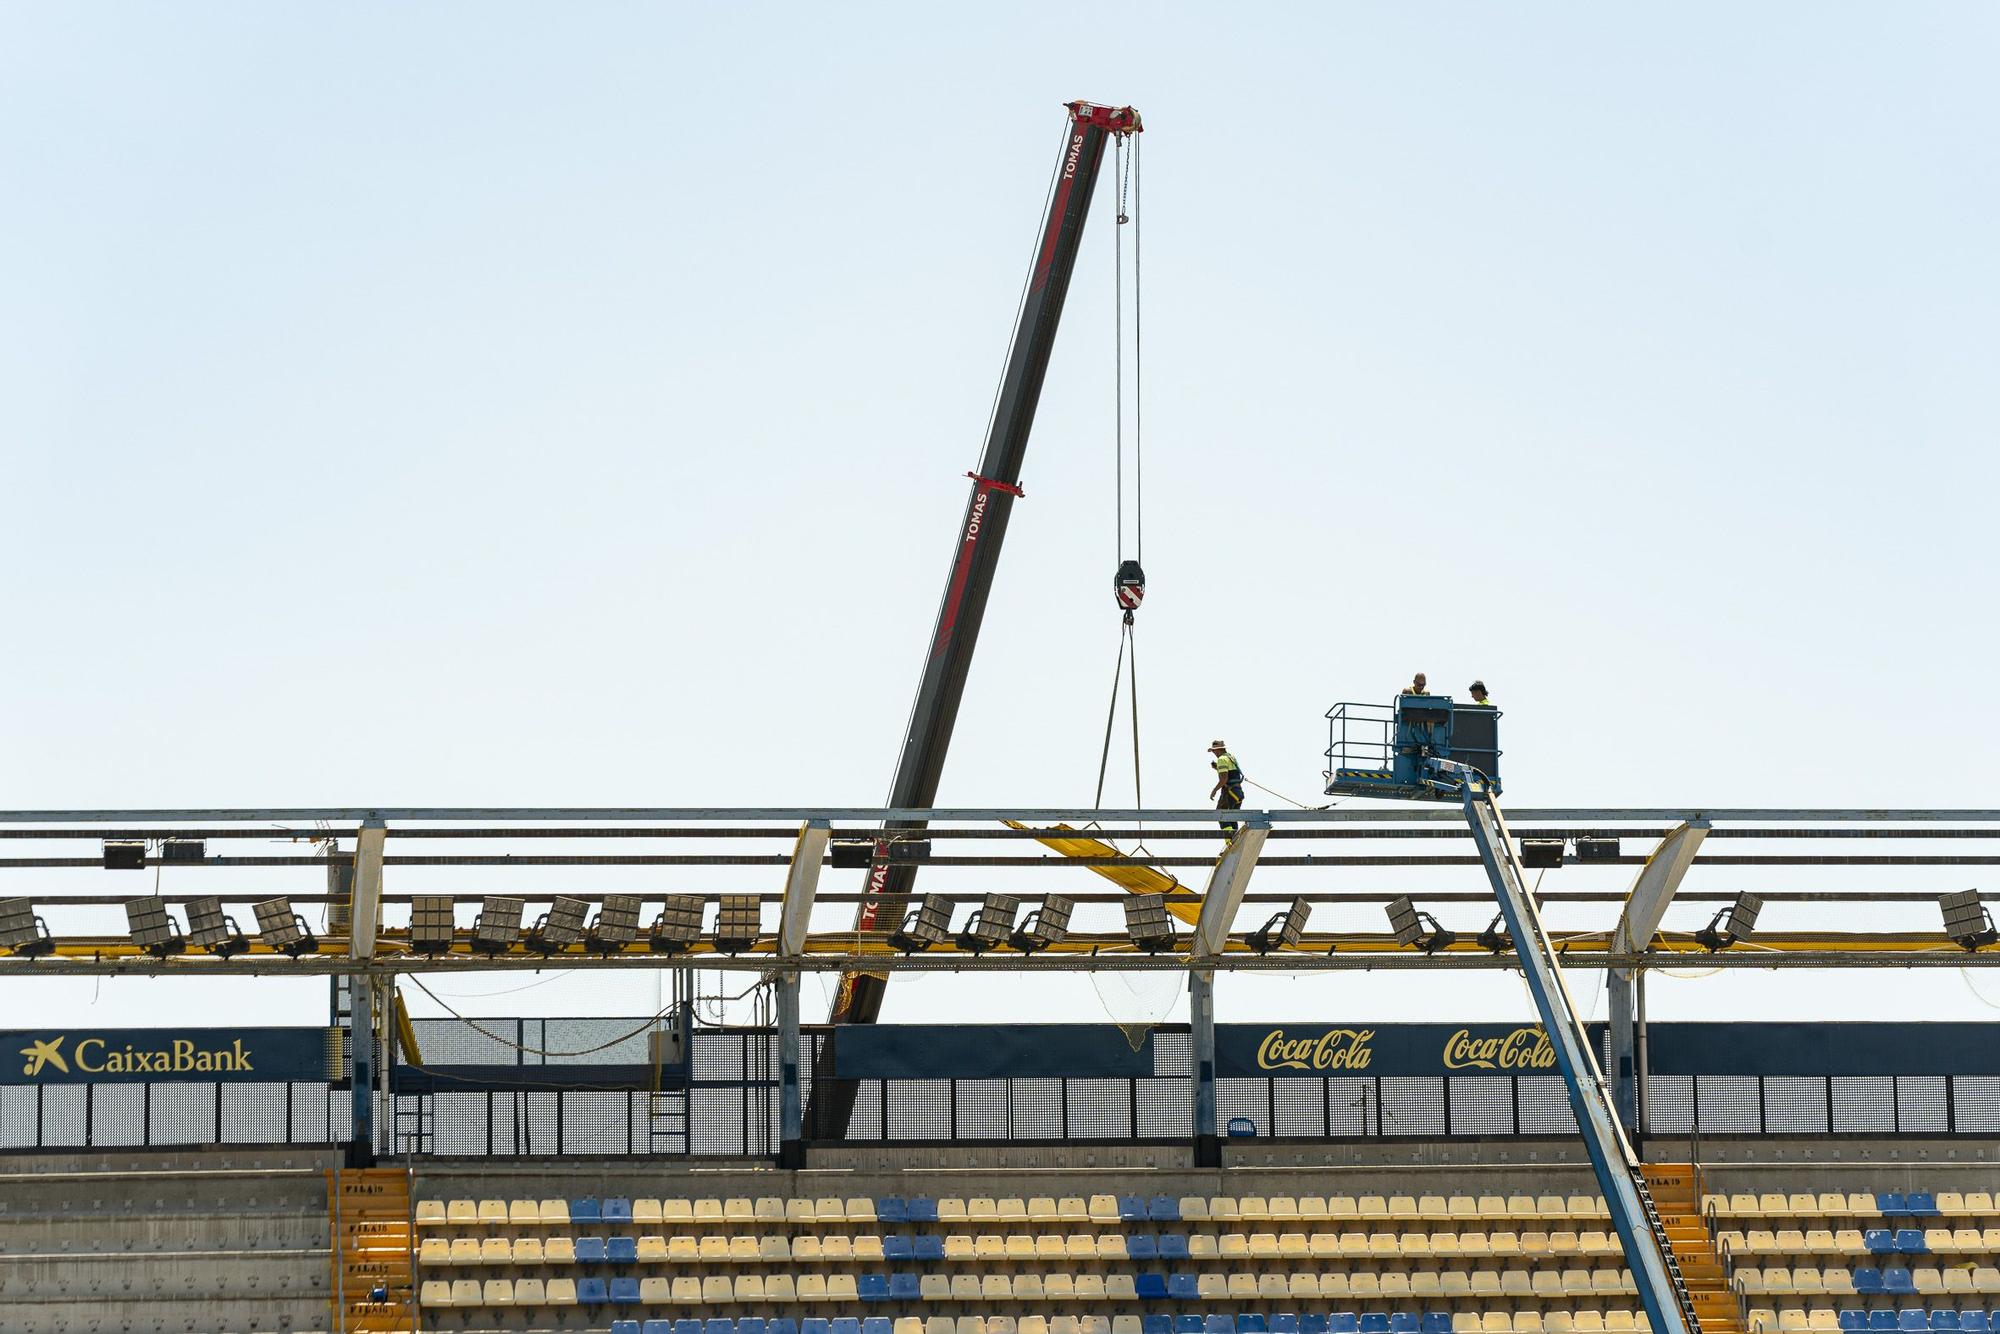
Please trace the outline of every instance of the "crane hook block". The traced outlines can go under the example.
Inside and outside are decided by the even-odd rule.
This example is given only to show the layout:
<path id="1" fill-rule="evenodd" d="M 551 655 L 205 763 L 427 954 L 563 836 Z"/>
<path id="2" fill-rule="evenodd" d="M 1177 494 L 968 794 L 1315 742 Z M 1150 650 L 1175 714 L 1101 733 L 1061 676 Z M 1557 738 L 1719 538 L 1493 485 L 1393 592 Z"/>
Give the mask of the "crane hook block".
<path id="1" fill-rule="evenodd" d="M 1114 593 L 1119 607 L 1128 613 L 1139 607 L 1145 595 L 1145 574 L 1137 560 L 1125 560 L 1119 566 L 1114 577 Z"/>

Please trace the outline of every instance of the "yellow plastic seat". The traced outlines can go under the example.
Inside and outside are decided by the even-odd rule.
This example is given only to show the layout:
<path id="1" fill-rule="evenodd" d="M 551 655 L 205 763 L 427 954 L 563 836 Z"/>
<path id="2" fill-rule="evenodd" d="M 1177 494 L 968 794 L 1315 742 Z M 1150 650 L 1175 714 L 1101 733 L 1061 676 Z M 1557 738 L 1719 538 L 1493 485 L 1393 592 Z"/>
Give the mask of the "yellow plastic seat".
<path id="1" fill-rule="evenodd" d="M 924 1273 L 919 1279 L 919 1296 L 922 1301 L 948 1301 L 951 1296 L 949 1275 L 935 1273 Z"/>
<path id="2" fill-rule="evenodd" d="M 1218 1257 L 1219 1251 L 1216 1235 L 1207 1233 L 1195 1233 L 1190 1235 L 1188 1241 L 1189 1255 L 1191 1259 L 1212 1259 Z"/>
<path id="3" fill-rule="evenodd" d="M 1041 1222 L 1057 1221 L 1060 1217 L 1056 1201 L 1053 1197 L 1030 1197 L 1027 1201 L 1027 1215 L 1030 1221 Z"/>
<path id="4" fill-rule="evenodd" d="M 553 1278 L 546 1281 L 545 1304 L 551 1306 L 575 1306 L 577 1302 L 577 1294 L 574 1280 L 566 1278 Z"/>
<path id="5" fill-rule="evenodd" d="M 1461 1255 L 1461 1243 L 1459 1235 L 1454 1232 L 1440 1232 L 1430 1235 L 1428 1243 L 1430 1254 L 1437 1258 L 1451 1258 Z"/>
<path id="6" fill-rule="evenodd" d="M 1377 1195 L 1363 1195 L 1357 1199 L 1358 1215 L 1361 1219 L 1371 1221 L 1385 1219 L 1389 1216 L 1388 1202 L 1384 1197 Z"/>
<path id="7" fill-rule="evenodd" d="M 784 1222 L 786 1204 L 784 1199 L 777 1197 L 759 1197 L 754 1200 L 753 1215 L 757 1222 Z"/>
<path id="8" fill-rule="evenodd" d="M 880 1262 L 884 1259 L 883 1238 L 878 1234 L 862 1234 L 853 1237 L 852 1254 L 855 1261 Z"/>
<path id="9" fill-rule="evenodd" d="M 733 1298 L 733 1286 L 729 1275 L 707 1275 L 701 1279 L 701 1300 L 706 1305 L 728 1304 Z M 829 1291 L 832 1287 L 833 1279 L 829 1278 Z"/>
<path id="10" fill-rule="evenodd" d="M 709 1198 L 693 1200 L 693 1220 L 699 1223 L 714 1224 L 723 1222 L 723 1205 L 721 1200 Z"/>
<path id="11" fill-rule="evenodd" d="M 1115 1223 L 1119 1221 L 1119 1215 L 1116 1196 L 1109 1194 L 1096 1194 L 1089 1197 L 1088 1210 L 1091 1221 Z"/>
<path id="12" fill-rule="evenodd" d="M 1992 1193 L 1987 1191 L 1971 1191 L 1964 1194 L 1963 1211 L 1967 1216 L 1983 1217 L 1992 1215 L 1995 1211 L 1995 1205 Z"/>
<path id="13" fill-rule="evenodd" d="M 980 1295 L 983 1300 L 1009 1301 L 1012 1296 L 1012 1283 L 1011 1276 L 1003 1273 L 988 1273 L 980 1277 Z"/>
<path id="14" fill-rule="evenodd" d="M 1328 1219 L 1336 1221 L 1346 1221 L 1357 1220 L 1360 1216 L 1358 1200 L 1351 1196 L 1342 1195 L 1328 1197 Z"/>
<path id="15" fill-rule="evenodd" d="M 1560 1271 L 1546 1268 L 1539 1268 L 1529 1273 L 1529 1287 L 1535 1297 L 1545 1300 L 1558 1299 L 1563 1296 Z"/>
<path id="16" fill-rule="evenodd" d="M 1041 1274 L 1030 1271 L 1012 1276 L 1012 1299 L 1018 1301 L 1038 1301 L 1044 1298 L 1043 1278 Z"/>
<path id="17" fill-rule="evenodd" d="M 1393 1269 L 1381 1272 L 1378 1277 L 1379 1291 L 1382 1298 L 1389 1299 L 1408 1297 L 1410 1293 L 1410 1276 L 1407 1270 Z M 1260 1296 L 1262 1292 L 1262 1276 L 1260 1275 Z"/>
<path id="18" fill-rule="evenodd" d="M 1259 1259 L 1276 1258 L 1279 1253 L 1278 1239 L 1276 1233 L 1266 1232 L 1256 1232 L 1248 1236 L 1248 1252 L 1251 1257 Z"/>
<path id="19" fill-rule="evenodd" d="M 416 1201 L 414 1219 L 417 1225 L 422 1226 L 444 1223 L 447 1219 L 445 1202 L 439 1200 L 428 1199 Z"/>
<path id="20" fill-rule="evenodd" d="M 1451 1316 L 1453 1334 L 1480 1334 L 1481 1322 L 1479 1315 L 1473 1312 L 1459 1311 Z"/>
<path id="21" fill-rule="evenodd" d="M 480 1262 L 487 1264 L 504 1264 L 511 1263 L 513 1259 L 513 1249 L 508 1237 L 491 1237 L 480 1240 Z"/>
<path id="22" fill-rule="evenodd" d="M 814 1221 L 821 1223 L 847 1221 L 843 1203 L 838 1197 L 817 1197 L 814 1203 Z"/>
<path id="23" fill-rule="evenodd" d="M 967 1221 L 991 1221 L 997 1218 L 997 1203 L 992 1197 L 971 1197 L 967 1201 Z"/>
<path id="24" fill-rule="evenodd" d="M 1496 1231 L 1488 1234 L 1488 1243 L 1490 1252 L 1494 1257 L 1520 1255 L 1519 1235 L 1510 1231 Z"/>
<path id="25" fill-rule="evenodd" d="M 1076 1276 L 1076 1295 L 1079 1302 L 1102 1300 L 1107 1297 L 1104 1275 L 1092 1273 L 1081 1273 Z"/>
<path id="26" fill-rule="evenodd" d="M 727 1261 L 729 1257 L 729 1238 L 723 1235 L 712 1234 L 701 1236 L 698 1240 L 698 1252 L 700 1259 L 706 1262 L 718 1262 Z"/>
<path id="27" fill-rule="evenodd" d="M 435 1279 L 421 1281 L 419 1288 L 419 1301 L 422 1306 L 429 1308 L 448 1308 L 454 1305 L 452 1298 L 452 1283 L 448 1280 Z"/>
<path id="28" fill-rule="evenodd" d="M 510 1306 L 515 1302 L 513 1280 L 502 1278 L 492 1278 L 484 1281 L 482 1292 L 482 1304 L 488 1307 Z"/>
<path id="29" fill-rule="evenodd" d="M 859 1300 L 858 1296 L 856 1276 L 851 1273 L 835 1273 L 827 1276 L 826 1298 L 830 1302 L 841 1302 L 852 1304 Z"/>
<path id="30" fill-rule="evenodd" d="M 1286 1296 L 1290 1298 L 1318 1299 L 1321 1295 L 1320 1276 L 1310 1271 L 1294 1271 L 1286 1276 Z"/>
<path id="31" fill-rule="evenodd" d="M 755 1273 L 734 1275 L 732 1287 L 734 1300 L 738 1303 L 760 1303 L 767 1300 L 764 1276 Z"/>
<path id="32" fill-rule="evenodd" d="M 1477 1220 L 1479 1216 L 1477 1200 L 1470 1195 L 1453 1195 L 1448 1197 L 1447 1210 L 1449 1218 L 1454 1221 L 1464 1222 Z"/>
<path id="33" fill-rule="evenodd" d="M 1489 1235 L 1483 1232 L 1465 1232 L 1458 1235 L 1459 1254 L 1469 1258 L 1485 1257 L 1492 1254 Z"/>
<path id="34" fill-rule="evenodd" d="M 1601 1334 L 1605 1327 L 1603 1314 L 1595 1309 L 1576 1311 L 1574 1319 L 1575 1334 Z"/>
<path id="35" fill-rule="evenodd" d="M 961 1315 L 956 1318 L 955 1328 L 955 1334 L 987 1334 L 986 1320 L 983 1316 L 973 1315 Z"/>
<path id="36" fill-rule="evenodd" d="M 1104 1277 L 1104 1296 L 1106 1300 L 1130 1302 L 1137 1300 L 1134 1279 L 1130 1273 L 1112 1273 Z"/>
<path id="37" fill-rule="evenodd" d="M 979 1277 L 974 1274 L 953 1274 L 950 1279 L 950 1284 L 952 1299 L 960 1301 L 977 1301 L 980 1296 L 980 1286 Z"/>
<path id="38" fill-rule="evenodd" d="M 1286 1232 L 1277 1236 L 1278 1255 L 1289 1259 L 1304 1258 L 1309 1255 L 1309 1235 L 1301 1232 Z"/>
<path id="39" fill-rule="evenodd" d="M 1254 1196 L 1247 1196 L 1237 1198 L 1237 1216 L 1242 1221 L 1266 1221 L 1269 1217 L 1269 1207 L 1267 1198 Z"/>
<path id="40" fill-rule="evenodd" d="M 723 1206 L 723 1217 L 726 1222 L 735 1223 L 744 1223 L 754 1221 L 756 1216 L 754 1202 L 751 1198 L 738 1197 L 725 1199 Z"/>
<path id="41" fill-rule="evenodd" d="M 1484 1334 L 1511 1334 L 1512 1322 L 1509 1313 L 1495 1310 L 1485 1312 L 1481 1318 L 1481 1329 Z"/>
<path id="42" fill-rule="evenodd" d="M 486 1199 L 478 1202 L 477 1209 L 477 1221 L 482 1224 L 504 1224 L 509 1221 L 508 1201 L 496 1199 Z M 511 1305 L 511 1284 L 509 1300 Z"/>
<path id="43" fill-rule="evenodd" d="M 1206 1197 L 1182 1197 L 1178 1202 L 1178 1212 L 1183 1222 L 1193 1222 L 1206 1221 L 1209 1217 Z"/>
<path id="44" fill-rule="evenodd" d="M 1381 1295 L 1379 1277 L 1374 1271 L 1364 1269 L 1350 1272 L 1348 1276 L 1349 1296 L 1358 1299 L 1374 1299 Z"/>
<path id="45" fill-rule="evenodd" d="M 1292 1197 L 1275 1196 L 1268 1199 L 1266 1216 L 1273 1222 L 1290 1223 L 1299 1220 L 1301 1216 L 1300 1202 Z"/>
<path id="46" fill-rule="evenodd" d="M 449 1242 L 441 1237 L 428 1237 L 421 1241 L 418 1251 L 418 1261 L 421 1266 L 443 1265 L 449 1262 Z"/>
<path id="47" fill-rule="evenodd" d="M 946 1236 L 944 1245 L 946 1260 L 959 1261 L 973 1259 L 975 1254 L 974 1239 L 962 1234 L 954 1234 Z M 799 1254 L 795 1246 L 795 1258 L 806 1258 Z"/>
<path id="48" fill-rule="evenodd" d="M 478 1238 L 458 1237 L 450 1240 L 449 1261 L 454 1264 L 475 1264 L 480 1262 L 480 1244 Z"/>
<path id="49" fill-rule="evenodd" d="M 1070 1222 L 1089 1222 L 1090 1218 L 1087 1201 L 1081 1196 L 1059 1197 L 1057 1204 L 1057 1217 L 1059 1221 Z"/>
<path id="50" fill-rule="evenodd" d="M 1613 1334 L 1627 1334 L 1634 1329 L 1633 1313 L 1626 1309 L 1616 1309 L 1605 1312 L 1605 1329 Z"/>
<path id="51" fill-rule="evenodd" d="M 1521 1311 L 1513 1314 L 1512 1325 L 1514 1334 L 1545 1334 L 1541 1314 L 1537 1311 Z"/>
<path id="52" fill-rule="evenodd" d="M 919 1317 L 901 1317 L 896 1319 L 892 1329 L 892 1334 L 924 1334 L 924 1320 Z"/>
<path id="53" fill-rule="evenodd" d="M 829 1235 L 821 1238 L 821 1259 L 830 1262 L 847 1262 L 853 1258 L 853 1238 L 843 1235 Z"/>
<path id="54" fill-rule="evenodd" d="M 1605 1267 L 1592 1269 L 1592 1288 L 1595 1294 L 1616 1294 L 1624 1291 L 1624 1274 L 1621 1270 Z"/>
<path id="55" fill-rule="evenodd" d="M 664 1227 L 685 1227 L 693 1223 L 693 1201 L 686 1199 L 661 1199 L 660 1204 L 660 1221 Z"/>
<path id="56" fill-rule="evenodd" d="M 1044 1278 L 1044 1294 L 1049 1301 L 1069 1301 L 1075 1299 L 1075 1276 L 1072 1272 L 1059 1270 L 1047 1273 Z M 1055 1322 L 1051 1321 L 1051 1328 L 1053 1332 Z"/>
<path id="57" fill-rule="evenodd" d="M 1830 1334 L 1839 1328 L 1837 1311 L 1831 1308 L 1820 1307 L 1809 1310 L 1807 1329 L 1815 1334 Z"/>
<path id="58" fill-rule="evenodd" d="M 780 1273 L 766 1276 L 766 1288 L 765 1299 L 767 1303 L 790 1304 L 798 1300 L 796 1283 L 794 1275 Z"/>
<path id="59" fill-rule="evenodd" d="M 1040 1259 L 1061 1258 L 1064 1254 L 1065 1237 L 1058 1233 L 1040 1233 L 1031 1238 L 1035 1258 Z"/>
<path id="60" fill-rule="evenodd" d="M 1501 1289 L 1502 1295 L 1520 1298 L 1531 1296 L 1530 1280 L 1528 1271 L 1517 1269 L 1507 1269 L 1500 1272 Z"/>
<path id="61" fill-rule="evenodd" d="M 470 1199 L 450 1200 L 446 1207 L 446 1217 L 448 1222 L 455 1224 L 476 1224 L 478 1220 L 476 1203 Z"/>
<path id="62" fill-rule="evenodd" d="M 1025 1200 L 1014 1197 L 1006 1197 L 997 1200 L 997 1216 L 1000 1221 L 1024 1222 L 1028 1218 Z M 992 1323 L 989 1316 L 989 1329 Z"/>
<path id="63" fill-rule="evenodd" d="M 1217 1196 L 1209 1199 L 1207 1204 L 1208 1218 L 1220 1222 L 1234 1222 L 1239 1216 L 1235 1197 Z"/>
<path id="64" fill-rule="evenodd" d="M 1004 1254 L 1007 1259 L 1019 1261 L 1033 1259 L 1035 1255 L 1035 1243 L 1032 1237 L 1023 1233 L 1007 1234 L 1004 1240 Z"/>

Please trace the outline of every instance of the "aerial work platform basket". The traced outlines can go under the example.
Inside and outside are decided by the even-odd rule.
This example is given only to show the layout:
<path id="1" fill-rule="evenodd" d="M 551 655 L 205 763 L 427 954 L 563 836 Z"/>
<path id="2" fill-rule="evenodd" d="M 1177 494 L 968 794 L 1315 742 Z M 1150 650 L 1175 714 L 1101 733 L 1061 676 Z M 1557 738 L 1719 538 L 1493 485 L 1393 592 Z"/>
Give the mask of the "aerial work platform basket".
<path id="1" fill-rule="evenodd" d="M 1436 763 L 1444 760 L 1476 770 L 1496 794 L 1501 790 L 1497 728 L 1500 711 L 1489 705 L 1459 702 L 1446 695 L 1400 694 L 1391 706 L 1345 701 L 1328 710 L 1329 736 L 1325 774 L 1327 794 L 1363 795 L 1388 798 L 1457 799 L 1459 783 L 1439 778 L 1450 768 Z"/>

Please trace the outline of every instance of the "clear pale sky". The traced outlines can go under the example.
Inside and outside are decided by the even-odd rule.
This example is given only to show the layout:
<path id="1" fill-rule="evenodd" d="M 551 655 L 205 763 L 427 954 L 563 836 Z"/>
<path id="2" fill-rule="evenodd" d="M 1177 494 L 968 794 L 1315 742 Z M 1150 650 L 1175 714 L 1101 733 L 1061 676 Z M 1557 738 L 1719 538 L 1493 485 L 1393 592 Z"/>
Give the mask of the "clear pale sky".
<path id="1" fill-rule="evenodd" d="M 0 5 L 0 557 L 9 573 L 0 672 L 0 805 L 15 807 L 370 804 L 875 804 L 886 788 L 1069 98 L 1134 104 L 1144 112 L 1148 600 L 1140 618 L 1148 800 L 1200 804 L 1210 736 L 1226 735 L 1254 778 L 1310 799 L 1331 701 L 1385 698 L 1415 669 L 1452 689 L 1481 674 L 1507 712 L 1510 799 L 1522 804 L 2000 805 L 1992 537 L 1999 418 L 2000 12 L 1985 4 L 1767 5 L 834 6 Z M 1044 806 L 1089 800 L 1113 649 L 1111 210 L 1099 195 L 940 803 Z M 1987 1015 L 1965 978 L 1954 973 L 1742 976 L 1658 985 L 1654 1017 Z M 1454 1018 L 1527 1008 L 1514 980 L 1370 977 L 1226 985 L 1222 1017 Z M 237 982 L 167 989 L 130 983 L 0 987 L 0 1009 L 27 1022 L 318 1017 L 323 988 Z M 1101 1017 L 1088 982 L 1002 1001 L 999 983 L 898 983 L 887 1017 Z M 572 980 L 470 1005 L 644 1012 L 651 985 Z M 7 893 L 103 885 L 13 872 Z"/>

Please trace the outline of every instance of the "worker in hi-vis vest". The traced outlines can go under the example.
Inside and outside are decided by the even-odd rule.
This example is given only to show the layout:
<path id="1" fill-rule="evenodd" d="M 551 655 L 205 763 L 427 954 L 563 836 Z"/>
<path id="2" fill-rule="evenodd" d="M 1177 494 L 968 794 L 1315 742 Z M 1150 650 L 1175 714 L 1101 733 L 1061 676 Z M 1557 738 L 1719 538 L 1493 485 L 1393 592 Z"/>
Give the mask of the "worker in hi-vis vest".
<path id="1" fill-rule="evenodd" d="M 1217 799 L 1216 810 L 1239 810 L 1243 803 L 1243 775 L 1239 764 L 1222 739 L 1211 741 L 1212 767 L 1218 776 L 1209 796 Z M 1239 826 L 1233 822 L 1223 822 L 1220 827 L 1226 832 L 1233 834 Z"/>
<path id="2" fill-rule="evenodd" d="M 1482 680 L 1474 680 L 1468 688 L 1472 704 L 1481 707 L 1494 707 L 1485 684 Z"/>

